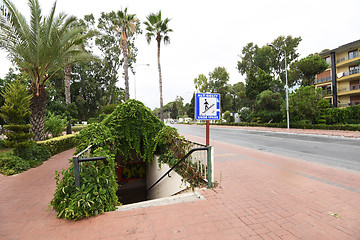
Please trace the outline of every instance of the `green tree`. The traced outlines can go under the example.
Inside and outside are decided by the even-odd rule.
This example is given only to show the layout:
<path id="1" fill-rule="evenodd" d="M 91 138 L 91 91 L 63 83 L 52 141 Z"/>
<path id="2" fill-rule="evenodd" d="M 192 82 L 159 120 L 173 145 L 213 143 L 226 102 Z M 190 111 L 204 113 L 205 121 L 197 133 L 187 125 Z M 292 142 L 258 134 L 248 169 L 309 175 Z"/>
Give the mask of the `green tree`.
<path id="1" fill-rule="evenodd" d="M 258 95 L 256 100 L 255 103 L 255 115 L 260 118 L 262 122 L 280 122 L 282 117 L 281 111 L 280 111 L 283 100 L 280 93 L 275 93 L 270 90 L 265 90 Z"/>
<path id="2" fill-rule="evenodd" d="M 173 102 L 172 104 L 172 108 L 170 113 L 170 117 L 173 119 L 177 119 L 178 114 L 178 110 L 176 102 Z"/>
<path id="3" fill-rule="evenodd" d="M 266 90 L 271 89 L 273 83 L 273 79 L 270 75 L 260 68 L 258 68 L 256 72 L 250 72 L 248 73 L 246 82 L 245 91 L 247 98 L 251 100 L 255 100 L 258 95 L 262 92 Z"/>
<path id="4" fill-rule="evenodd" d="M 150 44 L 152 38 L 155 38 L 157 42 L 157 47 L 158 53 L 157 51 L 158 63 L 159 79 L 160 101 L 160 120 L 162 121 L 164 120 L 163 111 L 163 107 L 162 84 L 162 78 L 160 60 L 160 50 L 161 42 L 163 39 L 165 45 L 170 43 L 170 39 L 168 35 L 169 33 L 173 31 L 173 30 L 168 27 L 168 24 L 170 20 L 169 18 L 162 19 L 161 15 L 161 11 L 160 10 L 157 14 L 152 13 L 147 16 L 147 21 L 143 23 L 146 25 L 146 32 L 147 30 L 146 36 L 147 42 Z"/>
<path id="5" fill-rule="evenodd" d="M 82 28 L 70 28 L 68 27 L 76 21 L 76 17 L 68 17 L 64 14 L 55 15 L 56 3 L 53 6 L 48 17 L 43 17 L 38 0 L 29 0 L 31 18 L 29 24 L 25 17 L 19 12 L 14 4 L 9 0 L 4 0 L 4 5 L 1 11 L 0 20 L 0 48 L 6 51 L 9 57 L 19 68 L 25 72 L 31 81 L 31 86 L 30 91 L 33 96 L 30 106 L 31 111 L 30 122 L 34 136 L 34 140 L 44 140 L 44 121 L 46 105 L 46 82 L 57 72 L 63 69 L 65 64 L 71 64 L 89 57 L 83 50 L 78 48 L 78 43 L 89 36 L 81 34 Z"/>
<path id="6" fill-rule="evenodd" d="M 306 121 L 310 123 L 310 124 L 315 123 L 321 114 L 321 113 L 325 112 L 325 108 L 329 107 L 329 103 L 325 104 L 324 101 L 329 102 L 324 99 L 324 91 L 320 88 L 316 88 L 316 90 L 314 86 L 304 86 L 297 89 L 289 97 L 289 110 L 290 120 L 293 122 Z M 281 107 L 281 110 L 284 116 L 286 113 L 286 107 L 284 102 Z"/>
<path id="7" fill-rule="evenodd" d="M 296 60 L 290 65 L 289 78 L 292 82 L 296 82 L 301 84 L 301 86 L 308 86 L 312 85 L 316 75 L 323 72 L 329 67 L 325 60 L 320 57 L 319 55 L 315 54 L 311 54 L 306 57 L 300 60 Z"/>
<path id="8" fill-rule="evenodd" d="M 229 105 L 229 100 L 231 99 L 227 97 L 230 88 L 228 83 L 229 79 L 229 74 L 224 67 L 218 67 L 213 70 L 214 71 L 209 73 L 209 91 L 213 93 L 219 93 L 221 96 L 221 102 L 220 100 L 221 107 L 221 111 L 225 111 L 226 110 L 230 107 L 231 103 Z"/>
<path id="9" fill-rule="evenodd" d="M 18 156 L 21 148 L 25 148 L 31 146 L 32 142 L 29 140 L 33 134 L 28 132 L 32 125 L 26 124 L 26 120 L 30 114 L 29 106 L 30 108 L 31 95 L 29 95 L 25 85 L 16 80 L 15 82 L 9 84 L 2 90 L 1 94 L 5 101 L 4 105 L 0 109 L 0 115 L 5 121 L 8 124 L 3 127 L 10 131 L 6 133 L 7 138 L 5 141 L 5 146 L 13 147 L 17 149 Z"/>
<path id="10" fill-rule="evenodd" d="M 242 50 L 242 52 L 239 56 L 240 60 L 237 65 L 238 70 L 242 75 L 246 75 L 245 81 L 247 85 L 253 85 L 255 79 L 259 72 L 259 68 L 263 72 L 271 76 L 273 83 L 269 85 L 271 91 L 284 92 L 285 80 L 285 51 L 286 55 L 287 64 L 289 64 L 296 59 L 299 55 L 297 52 L 297 48 L 301 40 L 301 37 L 284 36 L 280 36 L 270 43 L 276 48 L 273 48 L 267 45 L 260 47 L 252 42 L 247 44 Z M 294 86 L 296 82 L 289 81 L 289 87 Z M 256 96 L 251 95 L 252 99 L 256 99 Z"/>
<path id="11" fill-rule="evenodd" d="M 233 112 L 237 112 L 243 107 L 247 105 L 246 95 L 245 90 L 245 85 L 243 82 L 239 82 L 232 85 L 231 86 L 230 95 L 231 93 L 232 101 L 232 110 Z"/>
<path id="12" fill-rule="evenodd" d="M 131 58 L 131 54 L 130 45 L 127 43 L 132 40 L 136 33 L 139 33 L 140 27 L 139 21 L 136 17 L 136 14 L 127 14 L 127 8 L 123 9 L 125 10 L 118 11 L 113 19 L 113 25 L 114 29 L 120 37 L 120 44 L 124 59 L 124 63 L 123 66 L 124 70 L 125 86 L 125 100 L 130 100 L 129 87 L 129 78 L 128 74 L 129 62 L 129 58 Z"/>
<path id="13" fill-rule="evenodd" d="M 193 93 L 193 95 L 188 107 L 187 114 L 190 118 L 195 119 L 195 93 Z"/>
<path id="14" fill-rule="evenodd" d="M 275 85 L 276 88 L 273 90 L 280 92 L 285 92 L 284 88 L 286 80 L 285 72 L 285 67 L 288 67 L 293 61 L 299 57 L 299 53 L 297 52 L 297 48 L 302 39 L 299 37 L 293 37 L 290 35 L 286 37 L 284 36 L 280 36 L 270 43 L 276 48 L 265 46 L 271 49 L 271 53 L 273 61 L 271 69 L 274 73 Z M 292 87 L 297 83 L 288 78 L 288 83 L 289 87 Z M 285 66 L 285 51 L 286 53 L 286 60 L 287 66 Z"/>
<path id="15" fill-rule="evenodd" d="M 197 78 L 194 79 L 195 88 L 198 92 L 203 93 L 210 92 L 208 78 L 203 74 L 199 74 Z"/>

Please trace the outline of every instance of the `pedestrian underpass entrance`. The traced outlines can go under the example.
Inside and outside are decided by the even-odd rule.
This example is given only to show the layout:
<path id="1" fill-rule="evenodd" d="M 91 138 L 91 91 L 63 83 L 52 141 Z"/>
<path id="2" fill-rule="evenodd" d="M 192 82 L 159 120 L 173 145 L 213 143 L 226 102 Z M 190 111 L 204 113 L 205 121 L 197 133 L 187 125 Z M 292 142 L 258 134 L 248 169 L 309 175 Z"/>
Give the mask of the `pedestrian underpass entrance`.
<path id="1" fill-rule="evenodd" d="M 212 183 L 214 178 L 213 160 L 213 147 L 193 142 L 189 142 L 190 150 L 184 157 L 171 167 L 166 164 L 159 164 L 158 160 L 158 156 L 155 156 L 153 161 L 149 163 L 145 163 L 134 156 L 133 161 L 125 163 L 118 155 L 116 158 L 117 166 L 116 171 L 119 187 L 117 193 L 119 200 L 122 204 L 121 208 L 126 205 L 145 201 L 173 196 L 185 191 L 190 188 L 190 184 L 185 181 L 183 177 L 174 170 L 181 168 L 190 168 L 194 169 L 201 175 L 203 180 L 206 182 L 208 187 L 212 187 Z M 91 146 L 73 158 L 75 173 L 75 181 L 80 185 L 79 172 L 81 169 L 80 162 L 91 161 L 92 158 L 83 158 L 90 153 Z"/>

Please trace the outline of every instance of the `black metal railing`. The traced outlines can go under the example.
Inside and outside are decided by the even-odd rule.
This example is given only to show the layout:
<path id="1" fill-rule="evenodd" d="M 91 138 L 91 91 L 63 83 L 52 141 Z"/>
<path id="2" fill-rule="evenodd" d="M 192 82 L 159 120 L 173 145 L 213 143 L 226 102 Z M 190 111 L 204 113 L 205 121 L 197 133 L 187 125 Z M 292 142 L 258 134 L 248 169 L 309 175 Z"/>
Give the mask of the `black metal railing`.
<path id="1" fill-rule="evenodd" d="M 158 184 L 161 180 L 167 176 L 171 177 L 170 176 L 169 173 L 175 169 L 179 164 L 187 159 L 193 152 L 198 151 L 202 151 L 206 150 L 207 152 L 208 163 L 207 168 L 207 173 L 208 187 L 212 187 L 211 176 L 211 167 L 212 169 L 211 162 L 211 146 L 207 146 L 205 147 L 193 148 L 181 159 L 173 166 L 149 188 L 146 190 L 148 191 Z M 210 165 L 209 163 L 210 160 Z"/>
<path id="2" fill-rule="evenodd" d="M 96 157 L 80 158 L 80 156 L 84 155 L 88 152 L 89 152 L 92 146 L 93 145 L 90 145 L 84 150 L 78 154 L 74 157 L 73 156 L 74 169 L 75 185 L 78 189 L 80 186 L 80 163 L 85 162 L 96 161 L 101 160 L 107 163 L 107 161 L 105 157 Z"/>

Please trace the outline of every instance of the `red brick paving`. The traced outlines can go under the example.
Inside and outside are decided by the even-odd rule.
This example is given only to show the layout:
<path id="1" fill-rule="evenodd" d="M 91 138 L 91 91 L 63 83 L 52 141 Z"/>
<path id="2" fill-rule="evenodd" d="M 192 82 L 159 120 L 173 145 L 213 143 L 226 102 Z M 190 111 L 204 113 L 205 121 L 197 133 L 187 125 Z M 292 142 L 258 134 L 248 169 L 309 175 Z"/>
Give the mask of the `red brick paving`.
<path id="1" fill-rule="evenodd" d="M 119 212 L 111 212 L 95 217 L 75 222 L 56 218 L 56 213 L 48 207 L 55 189 L 54 172 L 68 166 L 67 159 L 72 156 L 73 150 L 67 151 L 53 157 L 39 167 L 15 176 L 8 177 L 0 175 L 0 239 L 102 239 L 106 240 L 117 239 L 313 239 L 360 239 L 360 193 L 319 181 L 309 176 L 335 183 L 354 189 L 360 190 L 360 173 L 323 166 L 285 157 L 280 157 L 272 154 L 213 141 L 210 143 L 215 146 L 215 177 L 220 186 L 214 190 L 205 189 L 199 191 L 205 196 L 206 200 L 156 207 L 152 207 Z M 189 135 L 186 137 L 199 141 L 205 140 Z"/>

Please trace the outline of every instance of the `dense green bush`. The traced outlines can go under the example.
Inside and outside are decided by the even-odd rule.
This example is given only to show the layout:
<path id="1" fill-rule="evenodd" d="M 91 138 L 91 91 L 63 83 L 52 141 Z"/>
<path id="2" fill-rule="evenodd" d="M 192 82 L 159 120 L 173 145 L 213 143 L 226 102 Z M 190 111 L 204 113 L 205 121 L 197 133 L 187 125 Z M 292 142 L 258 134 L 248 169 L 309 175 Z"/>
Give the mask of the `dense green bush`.
<path id="1" fill-rule="evenodd" d="M 109 140 L 110 140 L 111 133 L 109 129 L 102 123 L 92 123 L 94 124 L 90 124 L 85 128 L 78 133 L 76 137 L 76 148 L 77 146 L 76 154 L 80 152 L 90 145 L 92 145 L 92 149 L 96 149 L 100 147 L 105 147 L 109 148 L 111 145 Z"/>
<path id="2" fill-rule="evenodd" d="M 6 148 L 5 141 L 0 139 L 0 150 L 2 148 Z"/>
<path id="3" fill-rule="evenodd" d="M 27 170 L 31 167 L 29 162 L 11 153 L 0 154 L 0 171 L 2 174 L 9 175 L 17 174 Z"/>
<path id="4" fill-rule="evenodd" d="M 52 137 L 56 137 L 60 136 L 65 129 L 67 122 L 65 118 L 64 120 L 61 116 L 53 114 L 54 113 L 49 113 L 48 116 L 46 116 L 44 124 L 45 131 L 49 133 L 51 133 Z"/>
<path id="5" fill-rule="evenodd" d="M 354 105 L 356 106 L 352 106 L 344 108 L 331 108 L 327 109 L 325 114 L 326 118 L 326 123 L 329 124 L 342 124 L 346 123 L 351 124 L 359 124 L 360 122 L 360 105 Z"/>
<path id="6" fill-rule="evenodd" d="M 119 155 L 123 156 L 125 161 L 132 161 L 133 158 L 132 154 L 135 152 L 138 158 L 143 160 L 145 162 L 149 162 L 153 160 L 155 142 L 154 139 L 158 133 L 165 125 L 142 103 L 136 100 L 131 99 L 126 102 L 119 105 L 108 117 L 103 120 L 104 125 L 109 128 L 114 139 L 114 145 Z"/>
<path id="7" fill-rule="evenodd" d="M 80 124 L 75 124 L 77 125 L 72 126 L 72 131 L 75 132 L 80 132 L 81 130 L 86 128 L 87 126 L 88 125 Z"/>
<path id="8" fill-rule="evenodd" d="M 110 211 L 114 211 L 119 203 L 116 193 L 118 186 L 116 181 L 114 155 L 109 152 L 111 151 L 97 148 L 92 156 L 101 156 L 106 157 L 107 162 L 102 161 L 81 163 L 80 180 L 81 184 L 79 190 L 75 186 L 73 162 L 68 169 L 62 171 L 63 178 L 60 178 L 60 173 L 56 173 L 56 180 L 57 184 L 56 191 L 52 200 L 51 204 L 57 212 L 57 218 L 67 218 L 65 219 L 77 220 L 104 213 Z"/>
<path id="9" fill-rule="evenodd" d="M 35 143 L 33 145 L 28 148 L 22 149 L 20 151 L 19 157 L 28 162 L 30 162 L 29 163 L 31 167 L 35 167 L 42 164 L 43 161 L 45 161 L 51 157 L 51 154 L 48 148 L 44 146 L 39 145 Z"/>
<path id="10" fill-rule="evenodd" d="M 41 146 L 45 146 L 50 152 L 52 156 L 63 151 L 73 148 L 76 144 L 75 138 L 76 134 L 71 134 L 67 135 L 54 138 L 49 139 L 44 141 L 40 141 L 36 143 Z"/>

